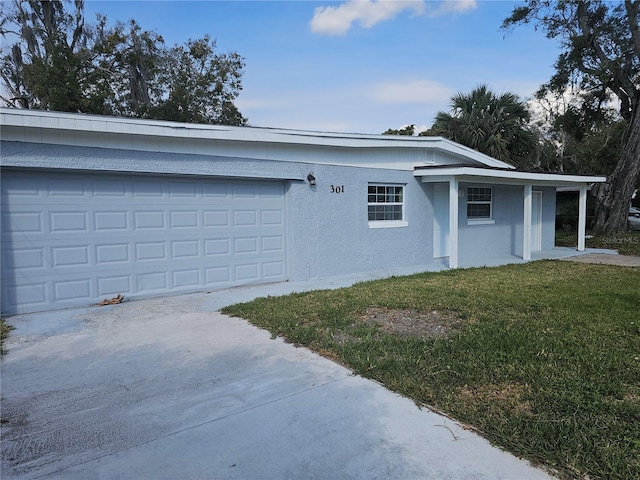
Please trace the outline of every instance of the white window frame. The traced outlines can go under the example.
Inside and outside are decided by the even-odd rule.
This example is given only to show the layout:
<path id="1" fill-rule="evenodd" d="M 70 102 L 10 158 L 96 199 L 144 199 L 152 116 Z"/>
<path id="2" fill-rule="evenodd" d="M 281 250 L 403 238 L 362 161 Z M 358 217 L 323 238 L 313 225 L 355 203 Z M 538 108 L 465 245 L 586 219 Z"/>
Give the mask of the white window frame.
<path id="1" fill-rule="evenodd" d="M 493 207 L 493 187 L 489 187 L 484 185 L 473 185 L 467 187 L 466 191 L 467 199 L 467 221 L 468 225 L 495 224 L 493 217 L 494 212 Z M 469 212 L 468 205 L 489 205 L 489 216 L 485 217 L 481 217 L 469 216 Z M 487 200 L 470 200 L 471 196 L 470 193 L 472 189 L 480 189 L 489 190 L 490 196 L 490 200 L 486 201 Z"/>
<path id="2" fill-rule="evenodd" d="M 368 183 L 367 188 L 367 219 L 369 215 L 369 207 L 382 205 L 389 206 L 401 206 L 401 220 L 368 220 L 369 228 L 391 228 L 404 227 L 408 226 L 408 222 L 406 220 L 406 199 L 405 195 L 406 191 L 406 184 L 380 183 Z M 376 201 L 372 202 L 369 202 L 369 187 L 401 188 L 402 190 L 401 196 L 402 202 L 389 202 L 385 201 L 381 202 Z"/>

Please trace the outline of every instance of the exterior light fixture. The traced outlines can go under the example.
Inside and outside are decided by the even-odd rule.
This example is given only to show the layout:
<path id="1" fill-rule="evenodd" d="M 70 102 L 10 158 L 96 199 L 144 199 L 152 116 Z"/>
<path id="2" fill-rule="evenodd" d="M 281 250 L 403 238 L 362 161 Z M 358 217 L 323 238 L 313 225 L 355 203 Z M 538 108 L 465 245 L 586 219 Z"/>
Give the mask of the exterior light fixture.
<path id="1" fill-rule="evenodd" d="M 307 176 L 307 180 L 308 180 L 310 186 L 315 186 L 316 184 L 316 179 L 311 171 Z"/>

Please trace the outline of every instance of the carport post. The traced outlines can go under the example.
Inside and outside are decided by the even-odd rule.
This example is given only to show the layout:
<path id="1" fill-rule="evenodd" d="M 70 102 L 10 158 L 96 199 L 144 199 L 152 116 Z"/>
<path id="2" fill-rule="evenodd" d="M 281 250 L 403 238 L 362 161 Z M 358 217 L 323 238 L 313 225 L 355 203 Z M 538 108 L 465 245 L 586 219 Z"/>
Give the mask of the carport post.
<path id="1" fill-rule="evenodd" d="M 525 184 L 523 193 L 524 199 L 523 243 L 523 260 L 527 261 L 531 259 L 531 247 L 532 225 L 532 184 Z"/>
<path id="2" fill-rule="evenodd" d="M 580 185 L 579 198 L 579 207 L 578 230 L 578 244 L 577 251 L 584 251 L 585 249 L 586 216 L 587 194 L 587 185 Z"/>
<path id="3" fill-rule="evenodd" d="M 459 204 L 458 179 L 452 176 L 449 183 L 449 228 L 450 232 L 449 239 L 449 268 L 453 269 L 458 268 L 458 246 Z"/>

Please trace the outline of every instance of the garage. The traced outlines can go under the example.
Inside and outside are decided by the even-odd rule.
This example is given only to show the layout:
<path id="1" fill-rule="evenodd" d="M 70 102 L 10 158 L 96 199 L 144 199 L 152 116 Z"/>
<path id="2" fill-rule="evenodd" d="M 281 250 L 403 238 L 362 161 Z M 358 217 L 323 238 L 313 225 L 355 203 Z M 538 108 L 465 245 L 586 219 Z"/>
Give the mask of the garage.
<path id="1" fill-rule="evenodd" d="M 234 286 L 287 280 L 285 193 L 284 182 L 165 175 L 117 174 L 36 170 L 2 169 L 2 314 L 13 314 L 88 305 L 121 294 L 127 297 L 138 297 L 226 288 Z"/>

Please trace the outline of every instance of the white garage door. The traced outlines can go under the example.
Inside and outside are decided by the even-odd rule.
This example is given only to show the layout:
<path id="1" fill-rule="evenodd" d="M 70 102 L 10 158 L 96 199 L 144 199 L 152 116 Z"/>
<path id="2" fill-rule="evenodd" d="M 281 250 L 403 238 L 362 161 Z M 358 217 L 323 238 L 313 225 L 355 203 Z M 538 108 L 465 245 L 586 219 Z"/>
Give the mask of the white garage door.
<path id="1" fill-rule="evenodd" d="M 12 314 L 87 305 L 121 294 L 131 297 L 224 288 L 233 286 L 286 280 L 284 183 L 280 181 L 248 181 L 217 179 L 102 174 L 3 170 L 2 178 L 2 313 Z"/>

